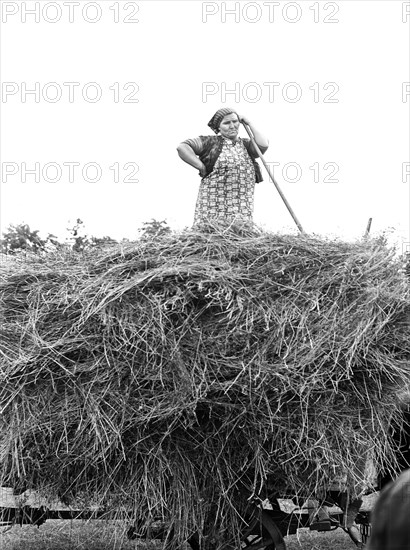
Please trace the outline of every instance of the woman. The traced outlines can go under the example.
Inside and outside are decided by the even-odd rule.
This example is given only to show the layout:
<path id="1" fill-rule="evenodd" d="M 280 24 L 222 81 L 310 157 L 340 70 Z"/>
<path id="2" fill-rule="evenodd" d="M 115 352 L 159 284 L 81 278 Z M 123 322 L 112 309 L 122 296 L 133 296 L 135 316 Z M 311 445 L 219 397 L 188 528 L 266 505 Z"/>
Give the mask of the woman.
<path id="1" fill-rule="evenodd" d="M 178 153 L 182 160 L 199 170 L 199 174 L 202 178 L 195 209 L 194 226 L 210 220 L 219 218 L 252 220 L 255 182 L 262 181 L 260 168 L 256 161 L 257 154 L 252 143 L 249 139 L 241 139 L 238 135 L 240 122 L 248 124 L 262 153 L 268 149 L 268 141 L 253 125 L 247 118 L 239 116 L 232 108 L 222 108 L 217 111 L 207 125 L 215 132 L 216 136 L 201 136 L 183 141 L 177 148 Z"/>

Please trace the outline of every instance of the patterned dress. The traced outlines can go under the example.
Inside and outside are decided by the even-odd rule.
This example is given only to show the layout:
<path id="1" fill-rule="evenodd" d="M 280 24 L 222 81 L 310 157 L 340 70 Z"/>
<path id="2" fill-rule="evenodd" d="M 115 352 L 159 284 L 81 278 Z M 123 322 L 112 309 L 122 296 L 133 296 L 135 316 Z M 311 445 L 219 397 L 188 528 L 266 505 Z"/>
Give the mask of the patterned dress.
<path id="1" fill-rule="evenodd" d="M 221 152 L 215 164 L 212 172 L 201 181 L 195 211 L 194 226 L 211 219 L 221 218 L 225 220 L 240 219 L 252 221 L 255 183 L 255 170 L 252 161 L 240 137 L 234 142 L 224 137 Z"/>

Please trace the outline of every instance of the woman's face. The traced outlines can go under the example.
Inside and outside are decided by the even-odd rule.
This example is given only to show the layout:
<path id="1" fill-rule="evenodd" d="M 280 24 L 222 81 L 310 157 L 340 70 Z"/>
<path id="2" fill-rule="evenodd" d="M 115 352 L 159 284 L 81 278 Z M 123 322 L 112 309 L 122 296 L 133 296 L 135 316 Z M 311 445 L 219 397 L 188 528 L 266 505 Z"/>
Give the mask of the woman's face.
<path id="1" fill-rule="evenodd" d="M 239 123 L 238 117 L 236 113 L 232 113 L 225 116 L 220 124 L 219 129 L 222 136 L 234 140 L 238 137 L 239 127 L 240 121 Z"/>

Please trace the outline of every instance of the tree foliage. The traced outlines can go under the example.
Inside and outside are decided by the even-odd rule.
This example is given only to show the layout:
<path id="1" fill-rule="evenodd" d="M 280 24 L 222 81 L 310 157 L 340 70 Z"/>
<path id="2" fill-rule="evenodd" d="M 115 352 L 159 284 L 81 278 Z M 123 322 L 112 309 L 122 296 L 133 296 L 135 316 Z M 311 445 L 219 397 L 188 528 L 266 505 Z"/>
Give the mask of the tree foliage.
<path id="1" fill-rule="evenodd" d="M 24 223 L 15 225 L 11 224 L 3 234 L 3 236 L 0 240 L 0 253 L 10 255 L 14 255 L 23 252 L 28 252 L 41 253 L 51 249 L 64 248 L 69 248 L 76 252 L 81 252 L 88 248 L 110 244 L 116 242 L 110 236 L 99 237 L 91 236 L 87 234 L 84 228 L 84 222 L 78 217 L 74 224 L 67 228 L 68 236 L 65 242 L 60 242 L 55 235 L 49 233 L 46 238 L 42 238 L 39 234 L 39 230 L 32 230 L 28 224 Z"/>
<path id="2" fill-rule="evenodd" d="M 89 248 L 99 246 L 103 246 L 107 244 L 115 243 L 116 241 L 109 236 L 99 237 L 91 236 L 86 233 L 84 223 L 79 217 L 75 223 L 72 227 L 66 228 L 70 235 L 69 241 L 72 249 L 77 252 L 81 252 Z"/>
<path id="3" fill-rule="evenodd" d="M 3 234 L 3 238 L 0 239 L 0 253 L 12 255 L 23 252 L 29 252 L 40 253 L 55 248 L 69 248 L 76 252 L 81 252 L 89 248 L 105 246 L 117 242 L 109 236 L 97 237 L 88 234 L 85 228 L 84 222 L 78 217 L 67 229 L 68 237 L 64 242 L 60 242 L 55 235 L 49 233 L 44 239 L 39 234 L 39 230 L 32 230 L 28 224 L 24 223 L 15 225 L 11 224 Z M 160 237 L 171 233 L 172 232 L 166 220 L 161 220 L 151 219 L 150 221 L 144 222 L 138 230 L 141 239 L 145 240 Z M 129 239 L 123 239 L 124 242 Z"/>
<path id="4" fill-rule="evenodd" d="M 171 229 L 165 219 L 160 221 L 153 218 L 148 222 L 144 222 L 139 230 L 141 234 L 141 239 L 145 240 L 146 239 L 154 238 L 163 236 L 171 233 Z"/>
<path id="5" fill-rule="evenodd" d="M 3 237 L 0 241 L 0 253 L 12 255 L 22 251 L 38 253 L 46 250 L 51 246 L 58 246 L 58 242 L 56 236 L 49 233 L 45 239 L 41 238 L 38 230 L 31 230 L 29 225 L 24 223 L 16 225 L 11 224 L 3 234 Z"/>

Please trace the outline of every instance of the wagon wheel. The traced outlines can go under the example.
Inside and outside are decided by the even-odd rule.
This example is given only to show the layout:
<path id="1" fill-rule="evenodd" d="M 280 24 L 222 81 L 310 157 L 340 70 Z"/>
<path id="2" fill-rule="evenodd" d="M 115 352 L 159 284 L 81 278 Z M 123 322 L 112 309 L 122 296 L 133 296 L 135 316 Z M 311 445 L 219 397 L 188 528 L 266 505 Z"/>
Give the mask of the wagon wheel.
<path id="1" fill-rule="evenodd" d="M 263 509 L 258 518 L 257 516 L 247 532 L 252 532 L 257 525 L 261 525 L 261 533 L 252 538 L 248 535 L 244 534 L 242 550 L 257 550 L 261 549 L 270 550 L 286 550 L 286 545 L 282 534 L 273 519 Z"/>

